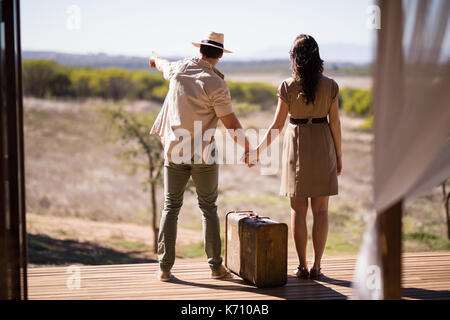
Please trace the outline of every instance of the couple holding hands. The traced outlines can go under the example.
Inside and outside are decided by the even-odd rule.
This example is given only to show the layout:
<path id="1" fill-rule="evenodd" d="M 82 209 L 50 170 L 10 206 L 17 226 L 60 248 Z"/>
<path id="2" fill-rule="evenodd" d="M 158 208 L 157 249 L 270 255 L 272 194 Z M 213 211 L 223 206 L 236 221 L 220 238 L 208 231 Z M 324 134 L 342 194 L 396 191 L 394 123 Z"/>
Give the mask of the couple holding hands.
<path id="1" fill-rule="evenodd" d="M 291 228 L 300 264 L 293 274 L 300 278 L 318 278 L 321 274 L 320 264 L 326 243 L 328 231 L 328 206 L 329 196 L 338 194 L 337 178 L 342 169 L 341 134 L 338 103 L 338 84 L 333 80 L 323 75 L 323 64 L 316 41 L 311 36 L 302 34 L 296 37 L 290 51 L 292 76 L 281 83 L 278 89 L 278 103 L 274 119 L 263 139 L 256 149 L 252 149 L 232 108 L 230 92 L 223 75 L 215 67 L 225 53 L 232 53 L 224 48 L 224 34 L 210 32 L 201 42 L 192 44 L 200 49 L 200 55 L 175 62 L 170 62 L 155 55 L 150 58 L 150 67 L 158 69 L 171 84 L 163 107 L 150 132 L 161 137 L 164 148 L 164 209 L 161 217 L 158 242 L 159 271 L 157 275 L 161 281 L 170 281 L 174 262 L 178 215 L 183 202 L 183 195 L 190 176 L 195 186 L 199 205 L 203 215 L 204 244 L 212 279 L 221 279 L 229 276 L 229 271 L 222 265 L 220 227 L 216 203 L 218 192 L 218 165 L 204 159 L 205 150 L 214 150 L 214 136 L 209 140 L 201 139 L 202 145 L 191 148 L 199 127 L 201 132 L 215 129 L 220 119 L 226 129 L 236 132 L 233 136 L 236 142 L 242 142 L 245 149 L 245 163 L 250 167 L 256 163 L 264 147 L 269 146 L 283 128 L 289 114 L 289 122 L 286 129 L 283 146 L 280 196 L 290 197 L 291 209 Z M 312 231 L 314 262 L 312 268 L 308 270 L 306 257 L 307 237 L 306 217 L 309 197 L 314 220 Z M 199 150 L 203 161 L 195 159 L 196 155 L 183 155 L 184 162 L 174 161 L 188 144 L 188 150 Z M 180 131 L 184 133 L 180 142 Z"/>

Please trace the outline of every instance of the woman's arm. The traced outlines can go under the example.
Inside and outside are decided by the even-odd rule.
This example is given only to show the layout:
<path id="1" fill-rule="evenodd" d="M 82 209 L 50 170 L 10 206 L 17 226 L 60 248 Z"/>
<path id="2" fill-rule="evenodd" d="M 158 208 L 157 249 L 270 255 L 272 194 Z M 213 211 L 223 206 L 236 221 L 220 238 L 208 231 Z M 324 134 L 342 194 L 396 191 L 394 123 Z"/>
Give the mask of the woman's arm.
<path id="1" fill-rule="evenodd" d="M 342 169 L 342 161 L 341 138 L 341 125 L 339 115 L 338 99 L 336 99 L 331 106 L 329 114 L 330 126 L 331 131 L 334 142 L 336 152 L 337 162 L 337 175 L 340 176 Z"/>
<path id="2" fill-rule="evenodd" d="M 259 159 L 259 156 L 264 149 L 270 146 L 273 140 L 277 137 L 284 127 L 286 119 L 289 109 L 289 105 L 284 101 L 280 98 L 278 98 L 278 103 L 276 112 L 273 121 L 265 135 L 263 139 L 259 145 L 256 150 L 257 155 L 257 159 Z"/>

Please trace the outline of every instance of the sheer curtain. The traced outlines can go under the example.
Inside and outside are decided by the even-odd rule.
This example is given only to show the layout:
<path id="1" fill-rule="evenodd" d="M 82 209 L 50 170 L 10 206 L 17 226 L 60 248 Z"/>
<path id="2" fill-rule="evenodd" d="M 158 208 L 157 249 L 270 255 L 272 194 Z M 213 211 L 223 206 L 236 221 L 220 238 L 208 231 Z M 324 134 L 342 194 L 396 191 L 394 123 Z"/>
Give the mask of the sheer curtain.
<path id="1" fill-rule="evenodd" d="M 450 176 L 450 26 L 449 22 L 450 10 L 450 0 L 432 0 L 428 1 L 412 0 L 398 1 L 380 0 L 381 28 L 378 32 L 376 61 L 374 71 L 374 204 L 376 213 L 368 216 L 368 221 L 357 263 L 353 286 L 353 298 L 370 299 L 382 299 L 382 281 L 377 278 L 381 269 L 381 261 L 378 242 L 378 233 L 376 228 L 377 214 L 400 200 L 407 201 L 412 200 L 423 192 L 440 183 Z"/>

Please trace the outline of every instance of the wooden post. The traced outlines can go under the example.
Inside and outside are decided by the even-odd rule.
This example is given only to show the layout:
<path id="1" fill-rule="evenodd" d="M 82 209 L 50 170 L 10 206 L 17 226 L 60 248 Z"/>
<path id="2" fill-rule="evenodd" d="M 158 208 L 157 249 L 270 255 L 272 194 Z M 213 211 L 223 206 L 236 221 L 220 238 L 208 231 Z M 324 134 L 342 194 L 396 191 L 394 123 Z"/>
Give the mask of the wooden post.
<path id="1" fill-rule="evenodd" d="M 0 33 L 0 163 L 0 299 L 27 299 L 27 252 L 25 216 L 26 207 L 25 202 L 25 182 L 24 159 L 22 87 L 22 71 L 20 39 L 20 15 L 19 0 L 1 0 L 0 7 L 2 26 Z"/>
<path id="2" fill-rule="evenodd" d="M 384 299 L 391 300 L 402 298 L 402 287 L 401 282 L 402 270 L 401 266 L 402 262 L 402 201 L 400 200 L 385 210 L 380 213 L 379 220 L 380 246 L 382 258 L 383 290 Z"/>

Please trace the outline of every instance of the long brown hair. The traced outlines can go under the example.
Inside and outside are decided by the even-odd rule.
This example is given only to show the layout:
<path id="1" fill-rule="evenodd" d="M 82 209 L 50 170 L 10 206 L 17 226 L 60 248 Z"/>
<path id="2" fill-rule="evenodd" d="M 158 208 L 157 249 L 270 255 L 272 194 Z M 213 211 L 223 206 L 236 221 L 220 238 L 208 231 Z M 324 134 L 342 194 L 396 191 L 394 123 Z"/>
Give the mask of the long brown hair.
<path id="1" fill-rule="evenodd" d="M 301 95 L 305 103 L 314 103 L 316 95 L 317 86 L 323 71 L 323 61 L 320 57 L 318 45 L 312 36 L 302 34 L 297 36 L 292 46 L 290 53 L 291 68 L 292 68 L 294 79 L 300 83 L 300 91 L 299 95 Z"/>

